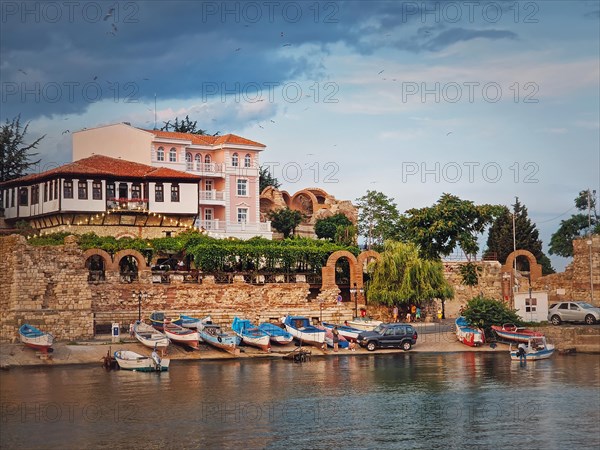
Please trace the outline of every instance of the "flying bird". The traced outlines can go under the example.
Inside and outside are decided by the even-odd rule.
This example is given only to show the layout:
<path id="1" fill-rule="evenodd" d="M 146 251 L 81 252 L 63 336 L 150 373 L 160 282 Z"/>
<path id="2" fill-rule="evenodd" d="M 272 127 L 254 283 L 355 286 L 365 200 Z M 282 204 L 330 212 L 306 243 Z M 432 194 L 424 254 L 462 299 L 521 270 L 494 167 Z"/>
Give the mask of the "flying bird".
<path id="1" fill-rule="evenodd" d="M 287 47 L 291 46 L 291 43 L 286 43 L 285 45 L 284 43 L 282 47 Z"/>
<path id="2" fill-rule="evenodd" d="M 235 51 L 236 52 L 240 51 L 242 49 L 240 48 L 236 48 Z"/>
<path id="3" fill-rule="evenodd" d="M 448 136 L 454 132 L 451 131 L 447 133 L 446 136 Z"/>
<path id="4" fill-rule="evenodd" d="M 262 129 L 264 129 L 264 127 L 259 124 L 257 125 Z"/>
<path id="5" fill-rule="evenodd" d="M 93 78 L 94 81 L 98 79 L 97 78 L 99 77 L 95 76 Z"/>
<path id="6" fill-rule="evenodd" d="M 70 133 L 70 130 L 66 130 L 62 132 L 62 135 L 69 133 Z"/>
<path id="7" fill-rule="evenodd" d="M 384 71 L 385 70 L 380 70 L 382 71 L 378 72 L 378 75 L 382 74 Z"/>
<path id="8" fill-rule="evenodd" d="M 273 120 L 269 120 L 273 123 L 275 123 L 275 121 Z"/>
<path id="9" fill-rule="evenodd" d="M 27 74 L 23 69 L 19 69 L 17 70 L 25 75 L 27 75 Z"/>
<path id="10" fill-rule="evenodd" d="M 112 30 L 116 33 L 118 30 L 115 24 L 113 24 L 115 23 L 111 24 L 112 28 Z"/>
<path id="11" fill-rule="evenodd" d="M 104 17 L 103 19 L 104 21 L 108 20 L 108 18 L 112 16 L 114 12 L 115 9 L 114 8 L 110 8 L 108 12 Z"/>

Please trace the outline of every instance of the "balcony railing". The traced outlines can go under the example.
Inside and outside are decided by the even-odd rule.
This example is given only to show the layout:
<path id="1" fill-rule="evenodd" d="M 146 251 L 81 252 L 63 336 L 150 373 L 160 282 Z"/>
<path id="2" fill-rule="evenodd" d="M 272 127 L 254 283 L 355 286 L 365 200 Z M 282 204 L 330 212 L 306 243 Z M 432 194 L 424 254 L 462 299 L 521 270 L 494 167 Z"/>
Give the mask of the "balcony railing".
<path id="1" fill-rule="evenodd" d="M 208 191 L 200 191 L 199 194 L 199 198 L 201 201 L 204 200 L 210 200 L 223 201 L 225 200 L 224 195 L 224 191 L 221 191 L 212 190 Z"/>
<path id="2" fill-rule="evenodd" d="M 213 173 L 218 174 L 223 172 L 224 166 L 222 163 L 208 163 L 192 162 L 188 161 L 186 164 L 186 170 L 188 171 L 205 173 Z"/>
<path id="3" fill-rule="evenodd" d="M 112 209 L 121 209 L 133 211 L 137 210 L 146 209 L 148 208 L 148 199 L 134 198 L 112 198 L 107 200 L 107 208 Z"/>

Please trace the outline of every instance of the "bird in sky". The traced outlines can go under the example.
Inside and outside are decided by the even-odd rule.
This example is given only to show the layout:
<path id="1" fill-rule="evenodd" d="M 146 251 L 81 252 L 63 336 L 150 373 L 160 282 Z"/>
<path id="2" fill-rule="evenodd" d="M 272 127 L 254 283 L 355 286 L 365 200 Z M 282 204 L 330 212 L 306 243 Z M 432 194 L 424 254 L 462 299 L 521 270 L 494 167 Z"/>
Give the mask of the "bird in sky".
<path id="1" fill-rule="evenodd" d="M 273 123 L 275 123 L 275 121 L 273 120 L 269 120 Z"/>
<path id="2" fill-rule="evenodd" d="M 71 132 L 69 131 L 71 130 L 66 130 L 62 132 L 63 135 Z"/>
<path id="3" fill-rule="evenodd" d="M 110 8 L 108 12 L 104 17 L 103 20 L 105 21 L 113 15 L 115 9 L 114 8 Z"/>
<path id="4" fill-rule="evenodd" d="M 447 133 L 446 136 L 448 136 L 454 132 L 451 131 Z"/>
<path id="5" fill-rule="evenodd" d="M 287 47 L 291 46 L 291 43 L 286 43 L 285 45 L 284 43 L 282 47 Z"/>
<path id="6" fill-rule="evenodd" d="M 382 74 L 384 71 L 385 70 L 380 70 L 382 71 L 378 72 L 378 75 Z"/>
<path id="7" fill-rule="evenodd" d="M 97 78 L 99 77 L 95 76 L 93 78 L 94 81 L 98 79 Z"/>
<path id="8" fill-rule="evenodd" d="M 19 69 L 17 70 L 25 75 L 27 75 L 27 74 L 23 69 Z"/>
<path id="9" fill-rule="evenodd" d="M 113 32 L 115 32 L 115 34 L 118 30 L 115 24 L 114 23 L 112 24 L 111 25 Z"/>
<path id="10" fill-rule="evenodd" d="M 262 129 L 264 129 L 264 127 L 259 124 L 257 125 Z"/>
<path id="11" fill-rule="evenodd" d="M 148 78 L 143 78 L 143 80 L 147 81 L 151 80 Z"/>
<path id="12" fill-rule="evenodd" d="M 240 51 L 242 49 L 240 48 L 236 48 L 235 51 L 236 52 Z"/>

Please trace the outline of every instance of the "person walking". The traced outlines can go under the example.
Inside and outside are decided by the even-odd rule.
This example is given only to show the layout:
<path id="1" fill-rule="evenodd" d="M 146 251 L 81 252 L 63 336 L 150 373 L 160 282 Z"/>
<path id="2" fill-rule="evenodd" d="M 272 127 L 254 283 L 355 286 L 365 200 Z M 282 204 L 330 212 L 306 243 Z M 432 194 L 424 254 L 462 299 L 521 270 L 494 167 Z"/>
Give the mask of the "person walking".
<path id="1" fill-rule="evenodd" d="M 398 309 L 397 305 L 394 305 L 392 313 L 393 315 L 393 321 L 394 323 L 398 322 Z"/>
<path id="2" fill-rule="evenodd" d="M 338 351 L 339 339 L 339 331 L 337 327 L 338 326 L 335 326 L 332 331 L 333 337 L 333 344 L 334 352 L 336 352 Z"/>
<path id="3" fill-rule="evenodd" d="M 420 322 L 421 318 L 421 308 L 417 306 L 415 316 L 415 321 Z"/>

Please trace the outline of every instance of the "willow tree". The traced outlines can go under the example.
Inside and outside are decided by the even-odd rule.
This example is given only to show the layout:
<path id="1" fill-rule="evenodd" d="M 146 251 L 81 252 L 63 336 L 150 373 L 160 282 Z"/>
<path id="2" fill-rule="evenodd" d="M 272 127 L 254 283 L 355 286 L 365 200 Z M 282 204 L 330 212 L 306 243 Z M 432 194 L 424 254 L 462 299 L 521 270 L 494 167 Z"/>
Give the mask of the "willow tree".
<path id="1" fill-rule="evenodd" d="M 445 278 L 443 272 L 443 266 L 440 261 L 424 259 L 420 257 L 418 248 L 415 244 L 392 241 L 386 241 L 380 260 L 372 263 L 372 280 L 369 287 L 369 299 L 388 306 L 400 304 L 420 303 L 424 301 L 437 298 L 442 300 L 442 306 L 445 299 L 453 298 L 454 291 Z"/>

